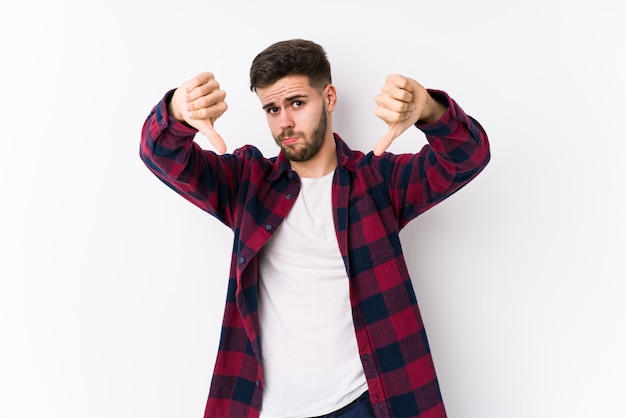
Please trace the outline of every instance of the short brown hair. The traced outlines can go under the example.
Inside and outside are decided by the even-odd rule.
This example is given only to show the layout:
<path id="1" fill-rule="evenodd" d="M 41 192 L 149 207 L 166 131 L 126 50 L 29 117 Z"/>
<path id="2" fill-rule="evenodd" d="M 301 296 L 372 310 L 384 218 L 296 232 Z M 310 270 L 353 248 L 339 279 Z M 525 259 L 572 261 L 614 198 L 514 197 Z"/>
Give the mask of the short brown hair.
<path id="1" fill-rule="evenodd" d="M 307 77 L 311 86 L 320 90 L 331 83 L 331 69 L 325 50 L 319 45 L 311 41 L 299 39 L 276 42 L 261 52 L 254 58 L 250 70 L 250 90 L 254 92 L 258 88 L 263 88 L 271 85 L 283 77 L 291 75 L 303 75 Z"/>

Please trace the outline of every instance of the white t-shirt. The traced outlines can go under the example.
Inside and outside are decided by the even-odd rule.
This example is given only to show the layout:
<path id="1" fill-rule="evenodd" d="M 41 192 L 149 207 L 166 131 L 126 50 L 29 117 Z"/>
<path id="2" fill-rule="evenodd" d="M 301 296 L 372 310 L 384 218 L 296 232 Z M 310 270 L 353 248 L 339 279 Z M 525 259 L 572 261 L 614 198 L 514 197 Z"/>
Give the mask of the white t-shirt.
<path id="1" fill-rule="evenodd" d="M 262 418 L 299 418 L 323 415 L 341 408 L 360 396 L 368 388 L 360 361 L 351 311 L 348 279 L 339 249 L 334 226 L 331 195 L 333 172 L 320 178 L 301 178 L 302 188 L 293 208 L 274 235 L 260 253 L 259 308 L 261 346 L 265 385 L 261 413 Z"/>

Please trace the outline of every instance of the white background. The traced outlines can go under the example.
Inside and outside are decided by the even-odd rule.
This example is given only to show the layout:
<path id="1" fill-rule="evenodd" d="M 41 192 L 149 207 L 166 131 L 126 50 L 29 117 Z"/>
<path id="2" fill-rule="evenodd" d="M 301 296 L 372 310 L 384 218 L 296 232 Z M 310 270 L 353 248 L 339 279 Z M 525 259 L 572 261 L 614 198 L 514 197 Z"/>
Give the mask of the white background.
<path id="1" fill-rule="evenodd" d="M 253 142 L 270 156 L 276 152 L 256 96 L 248 91 L 248 69 L 255 54 L 277 40 L 299 37 L 313 39 L 327 48 L 340 101 L 334 115 L 335 129 L 353 148 L 369 150 L 386 128 L 373 114 L 375 97 L 388 73 L 405 73 L 429 87 L 445 90 L 485 126 L 492 144 L 492 162 L 473 183 L 405 228 L 402 236 L 450 418 L 626 417 L 626 354 L 625 180 L 625 9 L 620 1 L 383 1 L 172 1 L 4 2 L 0 8 L 0 208 L 0 418 L 81 418 L 202 417 L 220 330 L 232 236 L 230 230 L 171 191 L 150 174 L 138 157 L 140 130 L 147 113 L 166 91 L 201 71 L 213 71 L 228 95 L 229 110 L 215 125 L 231 149 Z M 402 135 L 392 147 L 393 152 L 417 150 L 425 140 L 417 130 Z"/>

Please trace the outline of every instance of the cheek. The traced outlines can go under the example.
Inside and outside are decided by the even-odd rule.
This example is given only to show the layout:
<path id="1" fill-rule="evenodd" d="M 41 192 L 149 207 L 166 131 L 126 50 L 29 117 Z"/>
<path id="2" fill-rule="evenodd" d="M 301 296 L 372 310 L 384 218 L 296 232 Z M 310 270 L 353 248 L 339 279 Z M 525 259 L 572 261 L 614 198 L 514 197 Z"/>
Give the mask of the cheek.
<path id="1" fill-rule="evenodd" d="M 268 126 L 272 135 L 275 137 L 279 135 L 281 132 L 281 130 L 275 118 L 272 118 L 268 117 L 267 120 Z"/>
<path id="2" fill-rule="evenodd" d="M 297 120 L 295 121 L 296 127 L 299 130 L 307 132 L 312 132 L 317 126 L 319 122 L 320 118 L 320 114 L 313 109 L 308 110 L 299 114 Z"/>

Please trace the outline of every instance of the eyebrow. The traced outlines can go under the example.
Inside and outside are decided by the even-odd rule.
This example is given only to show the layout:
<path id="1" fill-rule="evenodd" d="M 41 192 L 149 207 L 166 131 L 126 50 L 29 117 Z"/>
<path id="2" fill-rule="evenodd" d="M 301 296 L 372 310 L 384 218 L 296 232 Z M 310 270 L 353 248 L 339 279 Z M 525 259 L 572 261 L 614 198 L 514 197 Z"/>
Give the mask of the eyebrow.
<path id="1" fill-rule="evenodd" d="M 282 101 L 285 103 L 293 102 L 293 101 L 304 98 L 308 98 L 308 95 L 304 94 L 298 94 L 291 96 L 287 97 Z M 270 102 L 264 105 L 263 105 L 262 109 L 265 110 L 272 107 L 276 107 L 276 103 L 274 102 Z"/>

